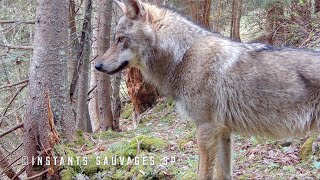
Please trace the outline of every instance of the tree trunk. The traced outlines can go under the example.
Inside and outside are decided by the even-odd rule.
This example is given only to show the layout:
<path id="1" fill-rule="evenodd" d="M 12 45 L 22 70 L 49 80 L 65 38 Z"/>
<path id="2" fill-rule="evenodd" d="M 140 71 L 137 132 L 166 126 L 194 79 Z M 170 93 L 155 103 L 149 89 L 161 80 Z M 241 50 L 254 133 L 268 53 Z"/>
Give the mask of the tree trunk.
<path id="1" fill-rule="evenodd" d="M 282 2 L 280 1 L 276 1 L 268 6 L 267 12 L 266 25 L 266 33 L 267 31 L 266 43 L 270 45 L 281 45 L 285 42 L 284 41 L 283 37 L 284 29 L 282 25 L 284 13 L 284 7 Z"/>
<path id="2" fill-rule="evenodd" d="M 85 14 L 84 19 L 81 39 L 81 43 L 84 48 L 81 56 L 79 60 L 79 68 L 80 72 L 77 73 L 79 73 L 78 84 L 79 82 L 78 91 L 78 100 L 77 109 L 76 116 L 77 114 L 76 120 L 76 124 L 77 128 L 82 130 L 86 132 L 92 132 L 91 126 L 87 128 L 87 126 L 91 124 L 90 119 L 88 119 L 88 106 L 87 102 L 88 96 L 88 73 L 90 57 L 90 52 L 91 42 L 90 44 L 91 36 L 91 22 L 92 4 L 92 0 L 86 0 L 85 3 Z"/>
<path id="3" fill-rule="evenodd" d="M 217 15 L 213 25 L 213 30 L 217 32 L 220 32 L 220 22 L 222 7 L 222 0 L 219 0 L 217 10 Z"/>
<path id="4" fill-rule="evenodd" d="M 207 28 L 210 28 L 210 15 L 212 0 L 189 0 L 189 4 L 190 8 L 189 14 L 191 14 L 194 21 L 198 22 L 199 23 L 203 26 Z"/>
<path id="5" fill-rule="evenodd" d="M 111 100 L 113 119 L 114 130 L 116 131 L 120 131 L 120 123 L 119 121 L 121 113 L 121 108 L 120 91 L 120 87 L 122 75 L 122 73 L 117 73 L 112 76 L 111 75 L 111 79 L 112 93 Z M 122 15 L 123 14 L 118 11 L 113 11 L 112 19 L 112 23 L 117 24 L 117 21 Z M 116 30 L 116 26 L 112 26 L 112 32 L 115 32 Z M 112 34 L 112 38 L 114 35 L 115 34 Z"/>
<path id="6" fill-rule="evenodd" d="M 90 118 L 93 132 L 96 132 L 100 130 L 99 112 L 98 103 L 97 80 L 97 72 L 95 69 L 95 63 L 96 62 L 92 61 L 90 67 L 90 88 L 92 92 L 89 97 L 90 100 L 88 104 Z M 96 11 L 94 12 L 93 21 L 92 40 L 92 57 L 95 58 L 98 56 L 98 34 L 99 18 L 98 4 L 94 2 L 94 8 Z"/>
<path id="7" fill-rule="evenodd" d="M 29 89 L 24 128 L 26 133 L 24 139 L 25 152 L 28 157 L 28 163 L 33 157 L 42 156 L 48 156 L 52 155 L 52 149 L 55 142 L 56 136 L 54 129 L 53 121 L 59 133 L 63 133 L 67 138 L 71 139 L 74 134 L 74 129 L 75 125 L 70 110 L 70 103 L 68 94 L 67 75 L 67 61 L 66 54 L 67 44 L 66 40 L 68 36 L 68 1 L 39 0 L 37 2 L 35 33 L 33 57 L 30 67 L 29 80 Z M 36 165 L 28 164 L 26 171 L 28 177 L 40 173 L 49 168 L 43 165 Z M 53 174 L 43 174 L 40 178 L 44 179 L 48 178 L 57 179 L 58 172 L 53 172 Z"/>
<path id="8" fill-rule="evenodd" d="M 320 0 L 315 0 L 315 13 L 319 13 L 320 11 Z"/>
<path id="9" fill-rule="evenodd" d="M 112 111 L 114 124 L 114 128 L 116 131 L 120 131 L 120 126 L 119 121 L 121 113 L 121 105 L 120 96 L 119 91 L 120 93 L 120 89 L 121 77 L 122 79 L 121 73 L 116 73 L 118 74 L 113 75 L 111 80 L 112 90 Z"/>
<path id="10" fill-rule="evenodd" d="M 113 124 L 113 117 L 111 107 L 111 91 L 110 76 L 106 74 L 101 72 L 97 72 L 97 81 L 98 109 L 99 113 L 100 129 L 103 131 L 110 129 L 114 129 Z M 98 46 L 98 56 L 102 56 L 106 51 L 109 48 L 110 42 L 111 23 L 112 17 L 112 0 L 98 0 L 99 16 L 98 32 L 97 36 L 98 36 L 97 40 Z"/>
<path id="11" fill-rule="evenodd" d="M 155 88 L 151 85 L 143 81 L 143 78 L 141 73 L 138 69 L 134 68 L 131 68 L 127 70 L 127 74 L 126 81 L 128 89 L 128 93 L 131 99 L 134 109 L 134 121 L 135 121 L 138 115 L 142 113 L 148 108 L 150 107 L 156 102 L 157 98 L 157 94 Z M 134 126 L 136 126 L 138 122 L 134 122 Z"/>
<path id="12" fill-rule="evenodd" d="M 68 70 L 68 81 L 69 89 L 71 89 L 72 83 L 71 85 L 74 76 L 74 72 L 77 70 L 78 62 L 77 56 L 79 51 L 80 51 L 80 44 L 77 31 L 76 22 L 75 16 L 76 16 L 75 4 L 75 0 L 69 0 L 69 45 L 70 43 L 69 50 L 69 55 L 67 64 Z M 77 87 L 72 94 L 69 91 L 71 102 L 72 112 L 73 112 L 75 117 L 76 117 L 76 113 L 77 103 L 78 97 L 77 96 L 78 94 L 77 89 L 78 91 Z"/>
<path id="13" fill-rule="evenodd" d="M 230 38 L 233 40 L 241 42 L 240 35 L 240 24 L 242 8 L 242 0 L 233 0 L 232 9 L 231 27 L 230 34 Z"/>
<path id="14" fill-rule="evenodd" d="M 90 89 L 93 90 L 89 97 L 90 100 L 89 100 L 88 104 L 89 114 L 91 122 L 92 130 L 93 132 L 97 132 L 100 128 L 99 115 L 98 107 L 97 94 L 97 85 L 96 72 L 94 66 L 94 62 L 92 62 L 90 66 L 91 71 L 90 78 Z M 95 41 L 93 41 L 92 50 L 92 52 L 95 47 Z M 93 36 L 95 36 L 95 31 L 98 32 L 95 30 L 93 30 Z M 94 52 L 91 54 L 95 54 Z"/>

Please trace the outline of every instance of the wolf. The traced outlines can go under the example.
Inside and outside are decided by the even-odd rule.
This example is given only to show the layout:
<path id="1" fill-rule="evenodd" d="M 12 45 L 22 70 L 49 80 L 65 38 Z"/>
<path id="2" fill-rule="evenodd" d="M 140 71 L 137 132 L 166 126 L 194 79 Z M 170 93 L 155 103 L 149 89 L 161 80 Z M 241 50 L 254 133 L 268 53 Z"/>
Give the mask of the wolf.
<path id="1" fill-rule="evenodd" d="M 122 10 L 123 15 L 119 20 L 113 42 L 105 54 L 96 60 L 95 69 L 111 75 L 129 67 L 139 68 L 146 80 L 152 83 L 165 95 L 173 98 L 176 102 L 177 109 L 183 117 L 194 120 L 197 128 L 197 141 L 199 156 L 198 179 L 232 179 L 231 150 L 234 133 L 263 136 L 283 137 L 303 135 L 311 131 L 320 130 L 320 53 L 315 51 L 287 48 L 277 48 L 261 44 L 249 44 L 232 41 L 218 34 L 205 29 L 188 20 L 174 11 L 136 0 L 129 0 L 124 2 L 113 0 Z"/>

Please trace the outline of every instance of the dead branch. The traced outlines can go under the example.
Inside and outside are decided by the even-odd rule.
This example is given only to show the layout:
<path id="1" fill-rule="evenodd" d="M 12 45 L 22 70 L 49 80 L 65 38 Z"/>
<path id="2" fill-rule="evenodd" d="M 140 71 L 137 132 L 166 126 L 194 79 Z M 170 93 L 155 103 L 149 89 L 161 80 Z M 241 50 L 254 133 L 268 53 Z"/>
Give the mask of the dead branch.
<path id="1" fill-rule="evenodd" d="M 11 24 L 15 23 L 22 24 L 22 23 L 25 24 L 35 24 L 36 21 L 29 21 L 15 20 L 0 20 L 0 24 Z"/>
<path id="2" fill-rule="evenodd" d="M 0 133 L 0 138 L 1 138 L 10 133 L 18 129 L 23 127 L 24 122 L 21 123 L 15 126 L 1 134 Z"/>
<path id="3" fill-rule="evenodd" d="M 24 167 L 18 172 L 16 174 L 12 179 L 14 179 L 21 175 L 26 169 L 26 166 Z"/>
<path id="4" fill-rule="evenodd" d="M 23 144 L 22 142 L 20 145 L 11 152 L 4 157 L 0 160 L 0 163 L 3 161 L 9 156 L 19 149 Z"/>
<path id="5" fill-rule="evenodd" d="M 5 116 L 8 109 L 12 103 L 18 95 L 28 84 L 25 84 L 21 87 L 20 88 L 11 99 L 9 103 L 5 109 L 5 110 L 2 116 Z"/>
<path id="6" fill-rule="evenodd" d="M 90 62 L 94 61 L 98 56 L 97 54 L 96 56 L 89 61 Z"/>
<path id="7" fill-rule="evenodd" d="M 5 173 L 6 172 L 12 168 L 10 167 L 24 156 L 22 155 L 20 156 L 12 162 L 7 166 L 6 166 L 2 172 L 0 174 L 1 175 Z"/>
<path id="8" fill-rule="evenodd" d="M 88 96 L 96 89 L 97 85 L 97 83 L 90 91 L 89 89 Z"/>
<path id="9" fill-rule="evenodd" d="M 36 178 L 43 175 L 44 174 L 49 172 L 49 169 L 47 169 L 42 172 L 33 176 L 25 178 L 27 179 L 25 180 L 28 180 Z"/>
<path id="10" fill-rule="evenodd" d="M 4 119 L 10 115 L 11 115 L 26 105 L 24 104 L 22 105 L 17 108 L 13 110 L 9 113 L 8 113 L 4 116 L 1 117 L 0 122 L 0 127 L 1 127 L 3 119 Z"/>
<path id="11" fill-rule="evenodd" d="M 93 149 L 80 153 L 80 155 L 86 155 L 91 154 L 100 150 L 101 149 L 100 145 L 99 147 Z"/>
<path id="12" fill-rule="evenodd" d="M 22 46 L 8 45 L 0 44 L 0 47 L 5 47 L 10 49 L 14 49 L 27 50 L 33 50 L 33 47 L 31 46 Z"/>
<path id="13" fill-rule="evenodd" d="M 49 142 L 51 147 L 52 147 L 57 143 L 61 140 L 60 139 L 54 124 L 54 115 L 53 115 L 51 103 L 50 98 L 49 89 L 46 94 L 47 102 L 48 118 L 49 123 L 51 132 L 51 134 L 49 138 L 50 138 Z"/>
<path id="14" fill-rule="evenodd" d="M 4 158 L 1 157 L 3 157 L 3 153 L 0 150 L 0 156 L 4 161 L 0 162 L 0 167 L 5 170 L 7 170 L 3 172 L 8 178 L 16 180 L 20 180 L 20 178 L 14 178 L 16 175 L 15 171 L 10 167 L 8 161 Z"/>
<path id="15" fill-rule="evenodd" d="M 4 85 L 6 86 L 1 86 L 0 89 L 8 88 L 11 87 L 26 83 L 27 83 L 30 81 L 27 79 L 24 80 L 13 84 Z"/>

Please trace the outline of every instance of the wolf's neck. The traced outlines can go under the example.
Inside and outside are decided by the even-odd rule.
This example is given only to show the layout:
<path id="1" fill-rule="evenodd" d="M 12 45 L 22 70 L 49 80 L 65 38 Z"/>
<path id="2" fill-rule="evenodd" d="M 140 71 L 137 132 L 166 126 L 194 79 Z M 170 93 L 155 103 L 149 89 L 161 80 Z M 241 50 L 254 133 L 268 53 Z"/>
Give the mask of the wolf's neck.
<path id="1" fill-rule="evenodd" d="M 190 48 L 194 42 L 206 36 L 214 35 L 214 33 L 208 31 L 196 25 L 179 15 L 173 12 L 170 12 L 169 15 L 159 18 L 155 26 L 159 28 L 156 33 L 157 41 L 152 53 L 148 53 L 150 54 L 144 62 L 146 62 L 144 71 L 143 73 L 145 78 L 152 82 L 165 94 L 172 96 L 178 96 L 180 86 L 179 75 L 186 72 L 181 72 L 176 70 L 181 66 L 188 62 L 184 62 L 184 57 L 186 53 Z"/>

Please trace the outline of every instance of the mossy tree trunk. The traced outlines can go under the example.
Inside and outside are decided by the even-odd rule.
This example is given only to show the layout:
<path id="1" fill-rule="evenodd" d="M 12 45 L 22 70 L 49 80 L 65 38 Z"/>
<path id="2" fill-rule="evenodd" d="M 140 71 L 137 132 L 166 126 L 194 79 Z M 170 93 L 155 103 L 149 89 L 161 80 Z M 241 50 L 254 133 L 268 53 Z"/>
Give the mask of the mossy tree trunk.
<path id="1" fill-rule="evenodd" d="M 26 111 L 26 116 L 24 124 L 25 131 L 24 142 L 25 152 L 28 157 L 29 163 L 33 157 L 42 156 L 47 156 L 52 153 L 53 139 L 53 134 L 52 125 L 53 121 L 59 133 L 70 139 L 71 139 L 74 133 L 75 124 L 72 117 L 68 93 L 67 74 L 67 58 L 66 54 L 67 50 L 68 24 L 68 1 L 63 1 L 38 0 L 37 3 L 35 33 L 33 58 L 30 66 L 29 79 L 29 89 L 27 106 Z M 30 163 L 26 170 L 28 178 L 29 177 L 40 173 L 50 168 L 44 165 L 33 165 Z M 50 177 L 52 179 L 58 179 L 58 172 L 54 172 L 50 175 L 45 172 L 39 179 L 46 179 Z M 50 99 L 50 109 L 48 99 Z M 52 109 L 52 114 L 50 113 Z"/>

